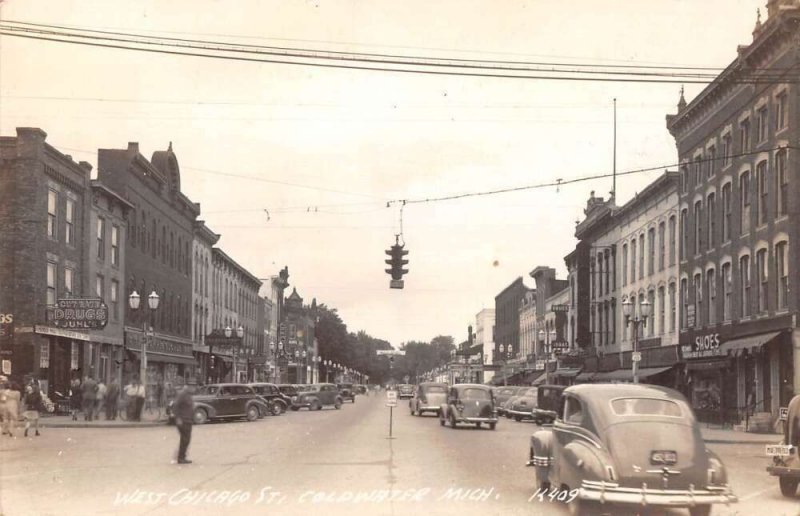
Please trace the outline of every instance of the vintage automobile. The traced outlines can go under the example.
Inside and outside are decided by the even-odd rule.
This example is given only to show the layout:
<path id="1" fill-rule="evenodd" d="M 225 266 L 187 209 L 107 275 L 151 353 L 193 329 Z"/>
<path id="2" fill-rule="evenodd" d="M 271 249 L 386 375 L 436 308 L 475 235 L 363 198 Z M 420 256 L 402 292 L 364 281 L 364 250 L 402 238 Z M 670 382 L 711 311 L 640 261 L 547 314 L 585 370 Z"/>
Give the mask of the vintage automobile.
<path id="1" fill-rule="evenodd" d="M 498 387 L 494 388 L 494 394 L 495 402 L 499 415 L 504 415 L 504 409 L 503 405 L 512 397 L 523 388 L 519 386 L 505 386 L 503 387 Z"/>
<path id="2" fill-rule="evenodd" d="M 737 502 L 730 489 L 725 468 L 719 458 L 705 446 L 692 409 L 681 394 L 671 389 L 649 385 L 629 384 L 592 384 L 570 386 L 563 391 L 557 418 L 552 427 L 543 427 L 531 436 L 528 466 L 535 466 L 539 489 L 560 489 L 577 493 L 569 506 L 576 514 L 592 514 L 630 509 L 688 508 L 692 516 L 709 515 L 712 504 Z"/>
<path id="3" fill-rule="evenodd" d="M 323 383 L 307 385 L 308 390 L 299 393 L 291 408 L 294 412 L 302 408 L 308 408 L 309 411 L 316 410 L 320 410 L 326 406 L 332 406 L 336 409 L 340 409 L 343 403 L 339 390 L 335 384 Z"/>
<path id="4" fill-rule="evenodd" d="M 398 397 L 401 399 L 409 399 L 413 397 L 414 391 L 414 386 L 409 384 L 401 384 L 397 386 Z"/>
<path id="5" fill-rule="evenodd" d="M 538 391 L 537 387 L 531 387 L 526 389 L 522 389 L 514 396 L 509 399 L 504 410 L 506 415 L 518 421 L 533 419 L 533 410 L 537 407 Z"/>
<path id="6" fill-rule="evenodd" d="M 348 400 L 352 403 L 355 403 L 356 394 L 354 385 L 351 383 L 338 383 L 337 386 L 339 390 L 340 395 L 343 401 Z"/>
<path id="7" fill-rule="evenodd" d="M 356 394 L 359 395 L 369 395 L 367 386 L 365 385 L 356 385 L 355 390 Z"/>
<path id="8" fill-rule="evenodd" d="M 531 416 L 534 422 L 539 425 L 546 424 L 551 424 L 556 418 L 562 392 L 566 387 L 558 385 L 540 385 L 537 389 L 537 406 L 533 408 Z"/>
<path id="9" fill-rule="evenodd" d="M 277 385 L 269 383 L 250 383 L 249 386 L 267 402 L 269 409 L 269 414 L 274 415 L 279 415 L 285 412 L 290 403 L 287 399 L 286 396 L 281 393 Z"/>
<path id="10" fill-rule="evenodd" d="M 440 425 L 444 426 L 448 421 L 452 429 L 456 429 L 458 423 L 474 424 L 479 429 L 483 423 L 487 423 L 490 429 L 494 430 L 498 421 L 492 389 L 488 386 L 479 384 L 458 384 L 449 388 L 446 402 L 440 406 L 439 417 Z"/>
<path id="11" fill-rule="evenodd" d="M 281 393 L 289 400 L 289 406 L 291 406 L 297 398 L 298 394 L 298 391 L 296 386 L 292 384 L 278 384 L 278 388 Z"/>
<path id="12" fill-rule="evenodd" d="M 425 412 L 433 412 L 438 415 L 440 411 L 440 407 L 446 402 L 447 394 L 447 383 L 424 382 L 419 384 L 415 390 L 412 398 L 409 402 L 410 414 L 420 416 Z"/>
<path id="13" fill-rule="evenodd" d="M 794 497 L 800 482 L 800 394 L 791 400 L 788 407 L 788 411 L 784 425 L 784 437 L 781 443 L 777 445 L 767 445 L 766 450 L 767 456 L 772 457 L 772 464 L 766 468 L 769 474 L 778 477 L 782 495 L 788 497 Z"/>
<path id="14" fill-rule="evenodd" d="M 266 414 L 269 408 L 266 402 L 250 387 L 246 385 L 229 383 L 231 384 L 211 384 L 200 388 L 194 396 L 193 423 L 202 424 L 215 419 L 224 419 L 245 418 L 249 421 L 255 421 L 262 414 Z"/>

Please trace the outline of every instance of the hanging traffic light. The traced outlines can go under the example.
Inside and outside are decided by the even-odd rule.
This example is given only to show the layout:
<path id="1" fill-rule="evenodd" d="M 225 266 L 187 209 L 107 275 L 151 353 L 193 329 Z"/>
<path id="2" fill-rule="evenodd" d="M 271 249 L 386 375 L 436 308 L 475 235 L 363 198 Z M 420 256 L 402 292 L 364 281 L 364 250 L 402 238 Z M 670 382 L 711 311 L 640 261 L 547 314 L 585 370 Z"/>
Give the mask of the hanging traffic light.
<path id="1" fill-rule="evenodd" d="M 385 260 L 385 263 L 391 266 L 390 270 L 385 268 L 385 272 L 391 275 L 390 288 L 402 289 L 404 287 L 404 283 L 402 279 L 403 275 L 408 273 L 408 270 L 403 268 L 404 265 L 408 264 L 408 260 L 403 258 L 408 254 L 408 251 L 404 250 L 404 245 L 399 245 L 399 236 L 396 240 L 396 244 L 384 252 L 392 258 Z"/>

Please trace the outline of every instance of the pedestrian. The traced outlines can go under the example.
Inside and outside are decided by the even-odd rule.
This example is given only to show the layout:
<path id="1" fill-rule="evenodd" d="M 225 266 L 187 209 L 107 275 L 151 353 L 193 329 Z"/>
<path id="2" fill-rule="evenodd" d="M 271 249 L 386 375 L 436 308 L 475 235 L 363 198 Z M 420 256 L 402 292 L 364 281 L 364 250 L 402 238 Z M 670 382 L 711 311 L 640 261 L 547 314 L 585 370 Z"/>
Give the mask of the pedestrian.
<path id="1" fill-rule="evenodd" d="M 24 436 L 27 437 L 31 423 L 33 423 L 35 432 L 35 436 L 40 436 L 39 427 L 39 411 L 43 409 L 43 400 L 38 382 L 33 378 L 26 388 L 23 400 L 25 408 L 23 415 L 25 422 Z"/>
<path id="2" fill-rule="evenodd" d="M 71 381 L 70 388 L 70 405 L 72 418 L 73 422 L 77 420 L 77 415 L 81 408 L 82 400 L 82 396 L 81 383 L 79 378 L 75 378 Z"/>
<path id="3" fill-rule="evenodd" d="M 107 387 L 102 379 L 99 379 L 97 385 L 96 399 L 95 410 L 96 418 L 99 419 L 101 410 L 105 408 L 105 400 L 107 391 Z"/>
<path id="4" fill-rule="evenodd" d="M 126 388 L 126 395 L 128 398 L 128 406 L 129 410 L 128 415 L 128 420 L 136 421 L 140 421 L 145 399 L 145 388 L 139 381 L 138 377 L 134 377 L 131 383 Z"/>
<path id="5" fill-rule="evenodd" d="M 2 412 L 3 423 L 2 424 L 2 434 L 14 437 L 14 432 L 17 426 L 19 410 L 21 395 L 19 390 L 15 389 L 16 385 L 10 384 L 6 381 L 3 385 L 0 385 L 0 405 Z"/>
<path id="6" fill-rule="evenodd" d="M 193 461 L 187 459 L 186 456 L 191 439 L 193 419 L 193 400 L 192 395 L 188 387 L 186 386 L 182 377 L 178 377 L 175 381 L 178 392 L 173 405 L 173 412 L 176 424 L 180 437 L 177 461 L 178 464 L 189 464 Z"/>
<path id="7" fill-rule="evenodd" d="M 82 387 L 84 417 L 85 421 L 92 421 L 93 419 L 97 393 L 97 384 L 91 376 L 87 376 L 84 380 Z"/>
<path id="8" fill-rule="evenodd" d="M 105 401 L 106 405 L 105 410 L 107 420 L 115 420 L 117 417 L 119 396 L 120 394 L 120 389 L 119 385 L 116 381 L 112 381 L 107 389 Z"/>

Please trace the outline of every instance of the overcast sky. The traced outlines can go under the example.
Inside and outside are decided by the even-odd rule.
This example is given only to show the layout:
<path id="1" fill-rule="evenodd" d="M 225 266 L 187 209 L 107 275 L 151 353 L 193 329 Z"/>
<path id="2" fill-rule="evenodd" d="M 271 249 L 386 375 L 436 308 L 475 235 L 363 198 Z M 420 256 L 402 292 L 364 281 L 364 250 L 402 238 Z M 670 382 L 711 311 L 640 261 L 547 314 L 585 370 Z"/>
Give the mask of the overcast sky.
<path id="1" fill-rule="evenodd" d="M 612 171 L 612 98 L 618 98 L 618 171 L 673 164 L 677 160 L 674 142 L 665 127 L 665 115 L 675 112 L 681 85 L 465 77 L 331 69 L 162 55 L 46 42 L 0 37 L 0 133 L 12 136 L 17 125 L 42 127 L 54 147 L 97 166 L 97 148 L 123 148 L 135 140 L 146 157 L 172 143 L 180 166 L 184 194 L 201 205 L 202 217 L 222 237 L 219 243 L 226 253 L 261 279 L 288 265 L 291 283 L 302 296 L 337 308 L 351 331 L 363 330 L 395 344 L 449 333 L 461 342 L 477 311 L 494 306 L 494 296 L 520 275 L 533 287 L 529 272 L 539 265 L 550 265 L 565 277 L 563 257 L 575 248 L 574 228 L 591 190 L 607 197 L 612 181 L 604 179 L 563 187 L 406 206 L 402 226 L 410 262 L 404 290 L 389 290 L 383 255 L 399 231 L 399 211 L 385 202 L 521 186 Z M 84 0 L 6 0 L 0 4 L 2 19 L 286 47 L 456 58 L 610 64 L 726 67 L 736 55 L 736 45 L 750 43 L 758 6 L 764 11 L 765 0 L 489 1 L 342 1 Z M 617 183 L 618 204 L 624 203 L 662 172 L 626 177 Z M 686 85 L 689 102 L 702 87 Z"/>

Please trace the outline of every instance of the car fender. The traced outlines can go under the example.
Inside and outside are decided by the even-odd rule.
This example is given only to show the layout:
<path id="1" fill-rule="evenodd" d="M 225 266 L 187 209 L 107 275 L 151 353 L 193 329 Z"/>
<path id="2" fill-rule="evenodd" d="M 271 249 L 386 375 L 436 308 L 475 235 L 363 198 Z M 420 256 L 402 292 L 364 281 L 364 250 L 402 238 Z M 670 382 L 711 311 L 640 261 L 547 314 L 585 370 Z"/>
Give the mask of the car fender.
<path id="1" fill-rule="evenodd" d="M 559 461 L 560 478 L 558 484 L 565 484 L 571 488 L 578 488 L 584 480 L 596 481 L 605 480 L 611 480 L 611 471 L 613 471 L 613 463 L 605 451 L 589 445 L 585 440 L 575 440 L 563 447 L 559 457 L 554 457 L 554 461 Z"/>
<path id="2" fill-rule="evenodd" d="M 727 485 L 728 483 L 727 471 L 723 463 L 716 453 L 709 449 L 705 449 L 708 456 L 709 463 L 709 467 L 713 472 L 713 485 Z"/>
<path id="3" fill-rule="evenodd" d="M 201 408 L 205 410 L 207 414 L 209 419 L 217 417 L 217 412 L 215 408 L 211 405 L 207 403 L 200 401 L 202 402 L 194 402 L 193 410 L 196 410 L 197 408 Z"/>
<path id="4" fill-rule="evenodd" d="M 546 429 L 536 431 L 531 437 L 530 444 L 529 460 L 532 461 L 536 471 L 536 476 L 540 485 L 547 482 L 551 482 L 551 467 L 553 458 L 552 455 L 552 447 L 553 435 L 551 430 Z"/>

